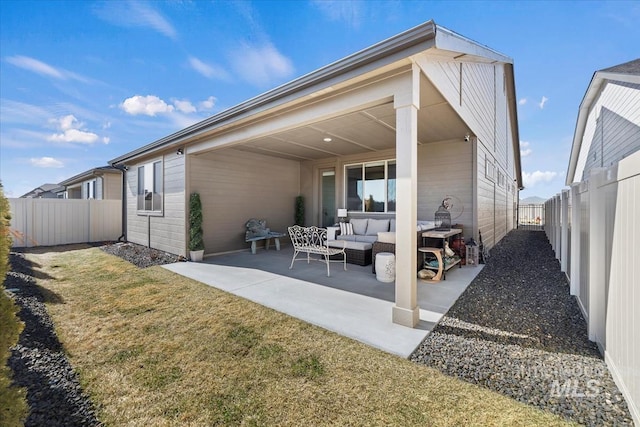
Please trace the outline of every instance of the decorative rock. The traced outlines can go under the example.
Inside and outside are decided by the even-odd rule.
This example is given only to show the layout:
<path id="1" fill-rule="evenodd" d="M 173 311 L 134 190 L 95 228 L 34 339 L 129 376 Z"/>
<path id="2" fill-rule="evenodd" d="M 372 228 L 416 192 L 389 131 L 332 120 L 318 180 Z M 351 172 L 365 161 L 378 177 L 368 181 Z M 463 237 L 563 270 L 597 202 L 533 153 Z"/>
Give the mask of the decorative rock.
<path id="1" fill-rule="evenodd" d="M 491 252 L 491 256 L 481 272 L 411 356 L 410 360 L 433 367 L 447 374 L 494 390 L 519 401 L 557 414 L 580 424 L 629 426 L 633 424 L 626 402 L 614 382 L 595 344 L 588 340 L 586 325 L 575 299 L 570 295 L 568 286 L 543 232 L 513 230 Z"/>

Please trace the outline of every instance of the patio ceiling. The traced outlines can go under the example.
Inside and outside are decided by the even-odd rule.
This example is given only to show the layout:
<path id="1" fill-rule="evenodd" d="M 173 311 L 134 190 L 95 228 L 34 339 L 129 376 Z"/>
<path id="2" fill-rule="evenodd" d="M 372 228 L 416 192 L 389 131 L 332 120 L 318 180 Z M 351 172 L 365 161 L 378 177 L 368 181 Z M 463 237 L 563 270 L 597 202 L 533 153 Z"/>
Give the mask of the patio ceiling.
<path id="1" fill-rule="evenodd" d="M 383 104 L 322 121 L 255 139 L 234 146 L 235 149 L 294 160 L 313 160 L 386 150 L 395 148 L 395 130 L 396 115 L 392 101 Z M 418 140 L 419 144 L 451 140 L 462 140 L 468 132 L 468 127 L 425 76 L 421 80 L 421 104 L 419 112 Z M 328 143 L 324 138 L 332 138 Z"/>

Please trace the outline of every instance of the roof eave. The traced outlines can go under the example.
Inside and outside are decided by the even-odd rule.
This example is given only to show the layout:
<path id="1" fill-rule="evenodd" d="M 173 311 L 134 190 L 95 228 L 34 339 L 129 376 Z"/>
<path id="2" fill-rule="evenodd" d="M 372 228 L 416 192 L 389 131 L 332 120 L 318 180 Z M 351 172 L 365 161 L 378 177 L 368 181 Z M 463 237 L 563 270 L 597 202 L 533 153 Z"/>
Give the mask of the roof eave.
<path id="1" fill-rule="evenodd" d="M 106 173 L 121 173 L 121 171 L 117 169 L 94 168 L 87 171 L 85 171 L 72 177 L 60 182 L 58 185 L 63 186 L 68 186 L 82 181 L 86 179 L 101 176 Z"/>
<path id="2" fill-rule="evenodd" d="M 320 91 L 322 84 L 349 72 L 416 46 L 420 46 L 430 41 L 435 45 L 436 28 L 441 29 L 431 20 L 344 58 L 298 78 L 294 80 L 248 100 L 202 121 L 133 151 L 109 161 L 109 164 L 113 166 L 163 147 L 178 143 L 216 125 L 220 125 L 230 121 L 248 111 L 276 102 L 303 90 L 313 88 Z M 418 52 L 409 52 L 413 54 Z"/>

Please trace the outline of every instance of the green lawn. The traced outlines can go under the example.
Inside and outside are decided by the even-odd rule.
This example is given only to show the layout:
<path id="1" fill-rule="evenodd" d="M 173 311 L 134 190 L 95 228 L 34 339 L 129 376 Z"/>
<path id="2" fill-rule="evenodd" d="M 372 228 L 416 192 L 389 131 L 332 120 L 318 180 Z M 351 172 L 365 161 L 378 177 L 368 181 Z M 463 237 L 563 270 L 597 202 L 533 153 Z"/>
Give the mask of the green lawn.
<path id="1" fill-rule="evenodd" d="M 110 426 L 219 425 L 427 425 L 431 426 L 490 425 L 565 425 L 561 419 L 482 388 L 445 376 L 434 370 L 388 354 L 240 298 L 177 275 L 159 267 L 140 270 L 124 261 L 94 248 L 61 252 L 32 253 L 28 257 L 42 266 L 39 284 L 45 288 L 51 301 L 47 306 L 72 363 L 78 369 L 84 387 L 97 405 L 100 419 Z"/>

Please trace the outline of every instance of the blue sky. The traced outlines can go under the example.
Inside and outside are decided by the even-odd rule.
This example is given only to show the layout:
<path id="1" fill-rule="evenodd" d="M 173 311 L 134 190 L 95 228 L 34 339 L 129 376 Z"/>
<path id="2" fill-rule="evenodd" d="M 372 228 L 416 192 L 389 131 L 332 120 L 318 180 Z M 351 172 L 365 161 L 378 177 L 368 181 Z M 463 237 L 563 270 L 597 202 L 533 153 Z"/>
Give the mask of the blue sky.
<path id="1" fill-rule="evenodd" d="M 56 183 L 162 137 L 366 47 L 429 20 L 514 58 L 524 182 L 527 187 L 520 196 L 550 197 L 563 187 L 578 107 L 594 72 L 640 57 L 640 2 L 565 2 L 295 1 L 104 1 L 0 1 L 0 179 L 8 196 L 17 197 L 44 183 Z"/>

